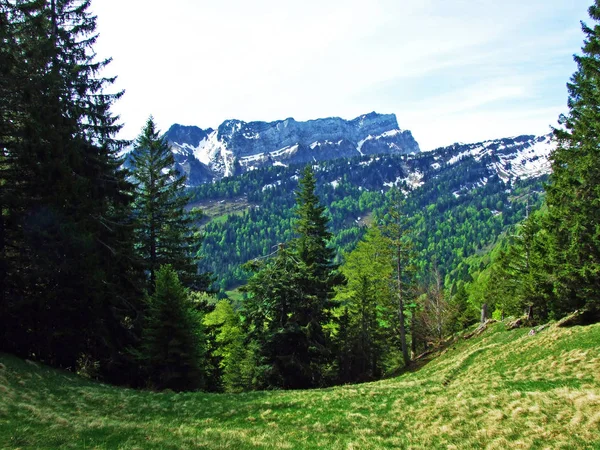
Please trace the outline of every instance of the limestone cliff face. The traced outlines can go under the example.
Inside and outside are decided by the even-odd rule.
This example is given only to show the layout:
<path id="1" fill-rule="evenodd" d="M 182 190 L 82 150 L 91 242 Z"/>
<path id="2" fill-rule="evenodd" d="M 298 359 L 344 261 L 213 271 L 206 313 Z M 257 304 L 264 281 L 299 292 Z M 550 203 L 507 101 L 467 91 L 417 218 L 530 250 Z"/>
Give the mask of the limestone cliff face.
<path id="1" fill-rule="evenodd" d="M 165 135 L 172 147 L 177 163 L 188 176 L 188 184 L 194 185 L 270 165 L 285 165 L 352 157 L 362 155 L 407 154 L 420 152 L 419 146 L 410 132 L 399 128 L 395 115 L 370 113 L 349 121 L 339 118 L 328 118 L 299 122 L 291 118 L 272 122 L 245 122 L 237 120 L 226 120 L 216 130 L 210 129 L 205 130 L 192 126 L 172 125 Z"/>

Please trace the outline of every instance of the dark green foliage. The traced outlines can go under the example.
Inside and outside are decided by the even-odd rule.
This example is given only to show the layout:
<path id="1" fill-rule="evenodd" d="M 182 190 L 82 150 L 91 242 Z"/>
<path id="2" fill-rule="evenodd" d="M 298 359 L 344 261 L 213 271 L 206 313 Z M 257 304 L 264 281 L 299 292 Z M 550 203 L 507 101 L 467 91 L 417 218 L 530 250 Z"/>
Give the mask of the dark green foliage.
<path id="1" fill-rule="evenodd" d="M 0 84 L 2 103 L 0 130 L 0 176 L 2 217 L 0 330 L 2 347 L 24 356 L 42 359 L 51 364 L 74 368 L 82 358 L 99 362 L 101 374 L 115 381 L 127 380 L 129 363 L 123 349 L 134 341 L 139 305 L 138 271 L 134 259 L 130 208 L 132 187 L 127 181 L 116 154 L 122 144 L 112 137 L 120 128 L 109 107 L 122 95 L 105 93 L 114 79 L 96 76 L 110 61 L 94 62 L 92 47 L 95 41 L 95 17 L 89 13 L 89 1 L 59 0 L 51 1 L 0 2 L 2 76 Z"/>
<path id="2" fill-rule="evenodd" d="M 554 132 L 558 146 L 551 156 L 553 172 L 546 187 L 546 210 L 528 217 L 499 251 L 488 269 L 483 270 L 474 284 L 495 301 L 495 306 L 501 314 L 531 314 L 534 319 L 559 318 L 581 307 L 597 308 L 600 301 L 600 215 L 598 207 L 600 203 L 600 160 L 598 131 L 600 122 L 599 106 L 600 102 L 600 26 L 597 22 L 594 27 L 582 26 L 586 37 L 583 48 L 583 55 L 574 57 L 578 67 L 569 84 L 569 114 L 560 118 L 561 127 Z M 596 22 L 600 21 L 600 4 L 597 0 L 589 9 L 590 16 Z"/>
<path id="3" fill-rule="evenodd" d="M 547 190 L 548 218 L 548 229 L 551 235 L 551 254 L 553 261 L 554 288 L 562 302 L 555 307 L 561 315 L 571 310 L 587 305 L 598 307 L 600 303 L 600 110 L 600 3 L 596 0 L 588 11 L 594 23 L 592 27 L 582 24 L 585 37 L 582 54 L 574 57 L 578 67 L 567 86 L 569 91 L 569 114 L 561 117 L 562 128 L 555 130 L 558 147 L 552 155 L 552 173 Z"/>
<path id="4" fill-rule="evenodd" d="M 532 215 L 519 226 L 515 235 L 511 236 L 510 245 L 505 253 L 501 252 L 495 269 L 493 281 L 490 286 L 497 290 L 500 308 L 504 313 L 516 315 L 531 308 L 534 316 L 543 319 L 547 319 L 554 303 L 554 295 L 549 273 L 548 236 L 542 225 L 547 217 L 541 213 Z"/>
<path id="5" fill-rule="evenodd" d="M 250 264 L 249 268 L 256 272 L 243 289 L 249 294 L 244 304 L 244 314 L 250 327 L 250 336 L 259 346 L 258 377 L 258 388 L 309 388 L 319 384 L 318 358 L 326 343 L 320 324 L 316 323 L 318 335 L 313 334 L 313 322 L 311 314 L 317 301 L 315 297 L 308 297 L 303 291 L 303 280 L 306 276 L 307 269 L 303 262 L 291 251 L 282 244 L 274 258 L 268 262 Z"/>
<path id="6" fill-rule="evenodd" d="M 219 376 L 222 386 L 222 390 L 226 392 L 239 392 L 252 389 L 255 372 L 255 348 L 251 345 L 246 345 L 245 338 L 239 314 L 235 311 L 227 300 L 221 300 L 215 306 L 215 310 L 206 315 L 203 322 L 206 328 L 206 333 L 214 335 L 214 342 L 210 352 L 217 361 L 217 365 L 220 371 Z"/>
<path id="7" fill-rule="evenodd" d="M 259 376 L 263 387 L 308 388 L 322 385 L 328 382 L 325 378 L 326 367 L 332 362 L 333 356 L 329 339 L 323 328 L 324 324 L 328 322 L 334 288 L 345 280 L 337 270 L 337 266 L 332 262 L 334 251 L 326 247 L 330 235 L 327 229 L 328 221 L 315 193 L 315 179 L 311 168 L 306 167 L 297 196 L 296 221 L 294 227 L 297 237 L 288 246 L 280 243 L 276 256 L 267 262 L 248 264 L 255 273 L 244 290 L 250 294 L 245 302 L 245 314 L 249 322 L 251 335 L 259 346 Z"/>
<path id="8" fill-rule="evenodd" d="M 307 165 L 299 182 L 299 188 L 296 195 L 296 208 L 294 212 L 296 217 L 293 228 L 296 237 L 292 242 L 292 246 L 299 260 L 305 265 L 307 270 L 302 280 L 304 296 L 312 299 L 307 319 L 316 323 L 324 323 L 332 306 L 330 301 L 334 294 L 334 287 L 344 283 L 344 277 L 337 271 L 338 265 L 333 262 L 336 250 L 327 246 L 332 236 L 328 229 L 329 218 L 325 215 L 325 207 L 321 205 L 315 192 L 316 188 L 316 180 L 311 167 Z"/>
<path id="9" fill-rule="evenodd" d="M 156 275 L 156 286 L 153 295 L 148 297 L 140 350 L 138 355 L 152 387 L 159 389 L 170 389 L 176 391 L 194 390 L 203 387 L 204 381 L 202 366 L 205 346 L 201 315 L 195 307 L 188 293 L 179 280 L 176 272 L 170 265 L 160 267 Z"/>
<path id="10" fill-rule="evenodd" d="M 450 302 L 452 317 L 450 324 L 450 332 L 453 333 L 460 331 L 464 329 L 475 322 L 475 317 L 469 306 L 469 297 L 463 282 L 459 282 L 456 292 L 452 296 L 451 294 Z"/>
<path id="11" fill-rule="evenodd" d="M 149 281 L 149 290 L 153 290 L 156 272 L 161 265 L 169 264 L 175 270 L 184 284 L 199 289 L 207 289 L 208 276 L 198 276 L 196 263 L 194 259 L 201 241 L 199 234 L 193 228 L 194 222 L 200 219 L 198 210 L 186 211 L 186 206 L 189 202 L 189 197 L 183 194 L 185 179 L 174 167 L 174 158 L 169 145 L 156 129 L 153 118 L 150 117 L 135 143 L 135 150 L 133 154 L 133 178 L 136 184 L 135 214 L 136 220 L 136 233 L 139 255 L 145 263 Z"/>

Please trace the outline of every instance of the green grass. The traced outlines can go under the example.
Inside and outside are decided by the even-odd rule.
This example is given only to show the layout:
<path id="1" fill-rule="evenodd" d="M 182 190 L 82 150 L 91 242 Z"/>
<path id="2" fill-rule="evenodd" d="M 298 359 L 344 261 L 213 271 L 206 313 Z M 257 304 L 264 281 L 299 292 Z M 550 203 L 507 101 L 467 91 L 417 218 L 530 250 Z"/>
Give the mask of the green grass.
<path id="1" fill-rule="evenodd" d="M 528 329 L 508 331 L 499 322 L 476 338 L 457 341 L 421 368 L 393 379 L 373 383 L 309 391 L 258 392 L 232 395 L 196 393 L 155 393 L 111 387 L 5 355 L 0 356 L 0 448 L 155 449 L 204 448 L 365 449 L 385 448 L 502 449 L 510 448 L 555 449 L 600 448 L 600 324 L 566 329 L 551 327 L 534 336 L 528 336 Z"/>
<path id="2" fill-rule="evenodd" d="M 206 226 L 206 224 L 211 222 L 224 223 L 229 215 L 241 215 L 253 206 L 243 197 L 240 197 L 235 199 L 213 200 L 208 200 L 192 204 L 191 207 L 200 208 L 204 214 L 204 218 L 201 222 L 201 227 Z"/>

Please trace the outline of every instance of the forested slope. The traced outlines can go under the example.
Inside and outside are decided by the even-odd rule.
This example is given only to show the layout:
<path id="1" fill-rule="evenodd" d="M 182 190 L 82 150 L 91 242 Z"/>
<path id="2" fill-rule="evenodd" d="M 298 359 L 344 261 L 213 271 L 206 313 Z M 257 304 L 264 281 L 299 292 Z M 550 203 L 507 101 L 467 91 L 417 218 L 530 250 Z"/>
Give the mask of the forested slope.
<path id="1" fill-rule="evenodd" d="M 367 157 L 325 162 L 315 165 L 318 196 L 326 207 L 334 237 L 331 244 L 340 254 L 353 248 L 364 232 L 364 225 L 370 223 L 374 216 L 383 217 L 388 206 L 390 187 L 397 186 L 408 195 L 404 210 L 416 235 L 420 269 L 427 272 L 434 264 L 445 273 L 453 269 L 461 258 L 474 254 L 495 241 L 501 233 L 524 218 L 528 207 L 533 208 L 541 203 L 543 175 L 524 179 L 499 173 L 494 166 L 500 156 L 494 152 L 479 158 L 468 154 L 455 161 L 469 146 L 458 146 L 416 155 Z M 191 190 L 192 204 L 208 210 L 211 220 L 204 224 L 203 260 L 201 267 L 216 274 L 219 288 L 226 289 L 244 283 L 249 275 L 240 267 L 245 261 L 272 253 L 277 243 L 290 241 L 294 195 L 301 166 L 275 166 L 200 186 Z"/>

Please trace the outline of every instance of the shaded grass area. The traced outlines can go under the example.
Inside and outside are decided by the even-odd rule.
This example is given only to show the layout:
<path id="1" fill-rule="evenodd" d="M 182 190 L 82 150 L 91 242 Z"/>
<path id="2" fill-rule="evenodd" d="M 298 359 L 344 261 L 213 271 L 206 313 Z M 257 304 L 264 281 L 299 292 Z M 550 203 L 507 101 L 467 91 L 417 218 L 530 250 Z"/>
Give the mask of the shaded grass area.
<path id="1" fill-rule="evenodd" d="M 372 383 L 309 391 L 278 391 L 237 394 L 157 393 L 111 387 L 5 355 L 0 356 L 0 448 L 95 448 L 99 449 L 262 448 L 304 449 L 309 448 L 346 449 L 405 448 L 423 449 L 504 448 L 600 448 L 600 324 L 566 329 L 551 327 L 536 335 L 528 336 L 528 329 L 507 331 L 500 322 L 476 338 L 458 341 L 418 370 L 393 379 Z"/>

